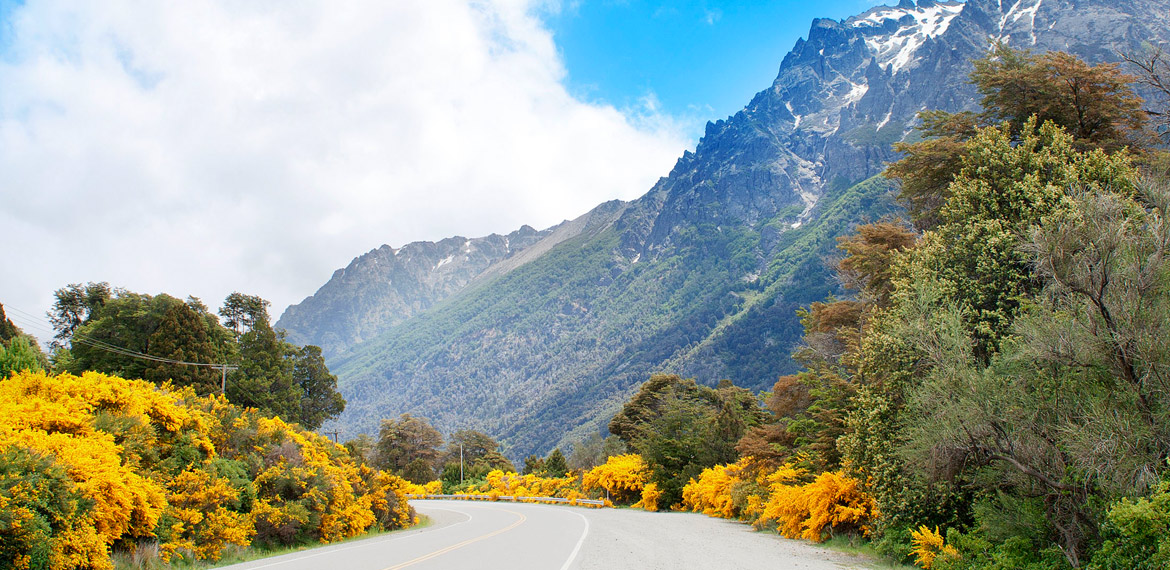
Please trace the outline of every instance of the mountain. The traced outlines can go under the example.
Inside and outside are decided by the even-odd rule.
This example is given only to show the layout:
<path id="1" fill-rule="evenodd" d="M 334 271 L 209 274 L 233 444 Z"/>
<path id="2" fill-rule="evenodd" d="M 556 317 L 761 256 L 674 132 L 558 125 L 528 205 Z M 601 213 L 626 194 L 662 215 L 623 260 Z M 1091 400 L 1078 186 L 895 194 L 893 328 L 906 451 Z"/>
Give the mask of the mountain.
<path id="1" fill-rule="evenodd" d="M 1119 51 L 1135 51 L 1169 36 L 1170 0 L 971 0 L 965 3 L 903 0 L 841 21 L 818 19 L 782 62 L 776 80 L 733 117 L 709 124 L 694 152 L 685 152 L 670 173 L 638 200 L 603 204 L 554 244 L 494 262 L 443 299 L 399 317 L 376 337 L 349 334 L 357 344 L 329 360 L 349 403 L 340 425 L 345 433 L 374 432 L 379 419 L 405 412 L 428 417 L 445 432 L 470 426 L 500 437 L 512 457 L 546 451 L 600 429 L 635 387 L 655 371 L 673 371 L 711 385 L 724 377 L 754 389 L 768 389 L 779 375 L 797 370 L 789 355 L 801 336 L 796 309 L 839 292 L 825 261 L 835 255 L 835 239 L 857 223 L 894 212 L 890 183 L 876 175 L 895 157 L 890 144 L 915 137 L 915 116 L 921 109 L 976 110 L 977 94 L 967 80 L 972 64 L 995 39 L 1035 50 L 1067 50 L 1093 62 L 1117 60 Z M 340 294 L 327 310 L 299 318 L 317 327 L 290 328 L 290 334 L 313 337 L 339 317 L 357 323 L 379 308 L 352 308 Z"/>
<path id="2" fill-rule="evenodd" d="M 414 242 L 397 249 L 384 245 L 354 259 L 347 267 L 336 271 L 328 282 L 313 295 L 285 310 L 275 326 L 286 330 L 290 341 L 301 345 L 312 344 L 321 347 L 326 358 L 330 358 L 350 347 L 377 336 L 397 324 L 429 308 L 453 293 L 461 290 L 490 267 L 515 255 L 546 237 L 556 229 L 538 231 L 527 225 L 505 236 L 495 234 L 471 240 L 458 236 L 435 242 Z"/>

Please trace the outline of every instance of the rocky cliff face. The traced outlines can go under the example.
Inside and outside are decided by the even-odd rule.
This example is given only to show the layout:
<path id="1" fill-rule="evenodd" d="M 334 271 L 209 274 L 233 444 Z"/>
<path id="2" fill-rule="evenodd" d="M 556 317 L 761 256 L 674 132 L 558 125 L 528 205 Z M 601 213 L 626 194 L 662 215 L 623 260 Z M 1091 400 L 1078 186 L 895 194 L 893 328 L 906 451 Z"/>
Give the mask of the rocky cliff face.
<path id="1" fill-rule="evenodd" d="M 603 204 L 569 229 L 555 230 L 523 252 L 478 270 L 480 275 L 432 306 L 406 301 L 388 311 L 382 301 L 349 302 L 339 284 L 333 311 L 349 320 L 338 325 L 324 315 L 288 329 L 311 338 L 326 329 L 352 340 L 367 339 L 331 361 L 349 403 L 341 428 L 351 434 L 376 429 L 378 419 L 406 411 L 431 418 L 442 430 L 476 427 L 503 439 L 514 457 L 544 451 L 601 427 L 629 393 L 653 371 L 674 371 L 710 384 L 724 378 L 761 390 L 797 367 L 788 356 L 801 335 L 795 309 L 838 291 L 823 260 L 835 252 L 835 238 L 856 223 L 891 212 L 887 183 L 873 177 L 894 157 L 891 143 L 914 137 L 915 115 L 923 109 L 975 110 L 979 98 L 967 80 L 972 64 L 996 40 L 1033 50 L 1066 50 L 1093 62 L 1116 61 L 1119 53 L 1170 40 L 1170 0 L 970 0 L 966 3 L 905 0 L 840 21 L 818 19 L 782 62 L 777 79 L 735 116 L 709 124 L 695 152 L 684 153 L 668 176 L 635 202 Z M 351 330 L 381 310 L 400 315 L 413 310 L 375 338 Z M 452 253 L 445 250 L 430 255 L 410 283 L 424 283 L 423 275 Z M 370 279 L 386 280 L 387 274 L 369 270 Z"/>
<path id="2" fill-rule="evenodd" d="M 828 185 L 856 183 L 880 172 L 894 157 L 891 144 L 914 136 L 917 113 L 925 109 L 978 110 L 978 94 L 968 80 L 972 65 L 996 41 L 1038 52 L 1052 50 L 1069 51 L 1091 62 L 1119 61 L 1119 53 L 1140 51 L 1145 44 L 1170 38 L 1170 13 L 1166 0 L 970 0 L 966 3 L 904 0 L 895 7 L 878 7 L 843 21 L 815 19 L 806 39 L 799 40 L 781 64 L 777 79 L 735 116 L 709 124 L 695 153 L 685 153 L 669 176 L 642 201 L 646 207 L 627 215 L 655 215 L 653 224 L 626 224 L 631 231 L 625 244 L 634 257 L 669 246 L 672 229 L 700 219 L 755 225 L 795 206 L 803 206 L 799 213 L 786 216 L 793 224 L 807 219 Z"/>
<path id="3" fill-rule="evenodd" d="M 556 228 L 541 231 L 525 226 L 507 235 L 497 234 L 471 239 L 456 236 L 436 242 L 412 242 L 397 249 L 384 245 L 356 258 L 345 268 L 337 270 L 323 287 L 300 303 L 287 308 L 275 325 L 287 331 L 290 341 L 300 345 L 313 344 L 321 347 L 327 359 L 357 344 L 375 337 L 392 327 L 427 309 L 452 294 L 461 290 L 490 267 L 514 256 L 551 234 Z"/>

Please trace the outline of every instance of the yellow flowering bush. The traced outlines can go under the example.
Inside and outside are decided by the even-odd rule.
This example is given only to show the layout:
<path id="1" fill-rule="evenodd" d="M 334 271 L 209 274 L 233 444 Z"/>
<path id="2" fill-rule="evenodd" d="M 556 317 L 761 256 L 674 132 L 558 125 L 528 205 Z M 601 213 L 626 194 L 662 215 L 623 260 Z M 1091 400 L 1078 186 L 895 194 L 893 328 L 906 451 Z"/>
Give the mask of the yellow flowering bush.
<path id="1" fill-rule="evenodd" d="M 412 483 L 405 479 L 380 470 L 375 470 L 363 465 L 359 469 L 361 481 L 360 495 L 369 500 L 369 507 L 380 528 L 388 530 L 407 527 L 418 523 L 418 517 L 407 501 L 408 488 Z M 436 480 L 437 485 L 427 484 L 424 488 L 438 490 L 442 484 Z"/>
<path id="2" fill-rule="evenodd" d="M 635 508 L 640 508 L 649 511 L 658 511 L 658 502 L 662 494 L 656 483 L 649 483 L 644 486 L 642 491 L 640 500 L 632 506 Z"/>
<path id="3" fill-rule="evenodd" d="M 93 568 L 109 568 L 105 555 L 108 543 L 98 535 L 87 512 L 91 502 L 81 495 L 65 470 L 50 457 L 16 445 L 0 450 L 0 565 L 8 564 L 13 568 L 76 568 L 91 559 L 96 560 Z"/>
<path id="4" fill-rule="evenodd" d="M 214 475 L 207 470 L 197 469 L 183 472 L 169 482 L 167 498 L 169 503 L 164 522 L 170 539 L 160 544 L 160 552 L 164 560 L 169 560 L 180 550 L 189 550 L 199 559 L 218 560 L 224 547 L 230 544 L 247 547 L 256 531 L 252 519 L 249 515 L 228 507 L 240 507 L 240 492 L 224 477 Z"/>
<path id="5" fill-rule="evenodd" d="M 262 541 L 286 544 L 310 540 L 326 543 L 359 535 L 376 522 L 369 499 L 364 501 L 354 494 L 355 488 L 363 484 L 358 466 L 350 462 L 344 448 L 319 435 L 296 429 L 279 418 L 257 417 L 255 423 L 257 444 L 255 448 L 264 460 L 264 467 L 255 478 L 255 485 L 263 506 L 264 516 L 256 519 L 258 536 Z"/>
<path id="6" fill-rule="evenodd" d="M 442 481 L 436 480 L 423 484 L 418 484 L 407 481 L 403 491 L 407 494 L 416 495 L 429 495 L 440 494 L 442 487 Z"/>
<path id="7" fill-rule="evenodd" d="M 923 524 L 917 531 L 911 531 L 912 554 L 916 557 L 915 564 L 927 570 L 931 569 L 935 561 L 940 558 L 957 558 L 961 555 L 954 546 L 947 545 L 937 526 L 933 530 Z"/>
<path id="8" fill-rule="evenodd" d="M 875 501 L 861 490 L 859 482 L 838 472 L 824 472 L 809 480 L 810 475 L 801 467 L 789 462 L 770 472 L 758 471 L 753 477 L 752 472 L 758 470 L 748 457 L 734 464 L 711 467 L 703 471 L 698 480 L 692 479 L 683 492 L 685 506 L 693 511 L 723 518 L 739 518 L 752 521 L 758 528 L 775 524 L 779 533 L 790 538 L 802 538 L 818 542 L 827 538 L 827 533 L 850 531 L 869 532 L 868 523 L 877 516 Z M 737 513 L 735 491 L 745 488 L 761 490 L 761 494 L 746 494 Z"/>
<path id="9" fill-rule="evenodd" d="M 636 454 L 627 454 L 609 457 L 606 463 L 583 473 L 582 484 L 585 490 L 603 489 L 607 491 L 614 502 L 629 502 L 640 495 L 649 478 L 650 472 L 649 468 L 641 456 Z"/>
<path id="10" fill-rule="evenodd" d="M 220 396 L 199 397 L 191 390 L 95 373 L 50 375 L 25 371 L 0 380 L 0 564 L 17 568 L 110 569 L 110 549 L 134 547 L 138 542 L 158 541 L 160 555 L 169 560 L 177 556 L 217 560 L 228 545 L 247 546 L 254 540 L 271 543 L 329 542 L 358 535 L 372 528 L 393 529 L 413 524 L 416 517 L 406 501 L 406 480 L 354 463 L 344 448 L 320 436 L 253 410 L 236 407 Z"/>
<path id="11" fill-rule="evenodd" d="M 116 444 L 113 434 L 97 430 L 96 417 L 120 417 L 136 423 L 154 425 L 162 431 L 181 429 L 185 417 L 163 398 L 155 397 L 153 384 L 130 381 L 89 372 L 80 377 L 66 374 L 53 378 L 42 372 L 16 373 L 0 383 L 0 450 L 15 448 L 28 450 L 47 458 L 64 470 L 71 484 L 68 489 L 85 498 L 88 508 L 75 511 L 72 520 L 62 521 L 52 534 L 49 559 L 53 568 L 109 567 L 108 548 L 123 537 L 151 537 L 166 504 L 165 492 L 162 486 L 132 470 L 133 461 L 123 461 L 123 446 Z M 147 389 L 152 395 L 137 402 L 132 394 Z"/>
<path id="12" fill-rule="evenodd" d="M 560 478 L 550 477 L 543 477 L 533 474 L 518 474 L 514 472 L 505 472 L 501 470 L 494 470 L 489 472 L 484 483 L 460 493 L 460 495 L 488 495 L 494 499 L 503 496 L 515 497 L 522 500 L 526 498 L 545 497 L 552 497 L 568 499 L 572 503 L 585 497 L 580 491 L 576 483 L 579 478 L 575 475 L 568 475 Z"/>
<path id="13" fill-rule="evenodd" d="M 701 512 L 709 516 L 732 519 L 738 517 L 739 513 L 732 496 L 732 489 L 751 477 L 747 472 L 751 465 L 751 458 L 744 458 L 736 463 L 728 465 L 717 465 L 703 470 L 698 480 L 693 479 L 683 488 L 683 506 L 695 512 Z"/>
<path id="14" fill-rule="evenodd" d="M 790 538 L 803 538 L 817 542 L 827 539 L 826 533 L 844 529 L 868 532 L 868 522 L 874 518 L 876 507 L 874 500 L 860 489 L 860 482 L 837 472 L 825 472 L 819 474 L 813 482 L 801 485 L 781 482 L 788 477 L 787 473 L 773 479 L 770 496 L 755 524 L 763 525 L 775 522 L 779 533 Z"/>

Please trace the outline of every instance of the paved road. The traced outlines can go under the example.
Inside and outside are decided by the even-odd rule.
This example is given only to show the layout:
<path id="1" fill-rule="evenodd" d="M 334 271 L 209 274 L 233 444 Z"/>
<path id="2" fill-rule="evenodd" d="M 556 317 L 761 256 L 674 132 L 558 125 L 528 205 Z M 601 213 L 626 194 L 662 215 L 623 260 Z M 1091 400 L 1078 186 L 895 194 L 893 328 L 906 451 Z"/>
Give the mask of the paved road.
<path id="1" fill-rule="evenodd" d="M 402 531 L 376 538 L 335 545 L 227 567 L 236 570 L 314 570 L 323 568 L 345 570 L 436 570 L 440 569 L 479 570 L 636 570 L 697 568 L 706 570 L 765 569 L 838 570 L 844 568 L 870 568 L 863 560 L 770 534 L 754 532 L 746 525 L 689 513 L 654 513 L 625 509 L 594 510 L 569 506 L 432 500 L 411 502 L 417 510 L 434 520 L 427 528 Z"/>

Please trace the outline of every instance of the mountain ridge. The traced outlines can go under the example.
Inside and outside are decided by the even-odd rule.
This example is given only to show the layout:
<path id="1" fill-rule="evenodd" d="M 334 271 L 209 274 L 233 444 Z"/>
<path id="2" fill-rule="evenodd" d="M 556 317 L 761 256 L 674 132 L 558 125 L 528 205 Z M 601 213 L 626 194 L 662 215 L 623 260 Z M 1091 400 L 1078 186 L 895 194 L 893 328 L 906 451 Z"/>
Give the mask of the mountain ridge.
<path id="1" fill-rule="evenodd" d="M 340 425 L 348 433 L 376 430 L 377 420 L 406 411 L 428 417 L 444 431 L 472 427 L 504 439 L 514 457 L 564 444 L 603 426 L 609 413 L 652 371 L 673 371 L 712 384 L 725 377 L 754 389 L 766 389 L 778 375 L 797 369 L 788 356 L 801 334 L 795 309 L 839 292 L 823 259 L 834 255 L 836 238 L 858 222 L 894 212 L 888 181 L 873 177 L 895 156 L 890 144 L 915 137 L 916 113 L 927 108 L 954 111 L 977 109 L 977 94 L 967 79 L 971 64 L 996 39 L 1037 49 L 1064 49 L 1093 62 L 1116 60 L 1118 49 L 1138 49 L 1146 40 L 1166 40 L 1168 1 L 1134 0 L 1118 4 L 1096 0 L 1019 0 L 1008 6 L 996 0 L 970 0 L 966 3 L 904 0 L 895 6 L 879 6 L 845 20 L 817 19 L 783 60 L 776 80 L 733 117 L 709 123 L 694 152 L 684 152 L 670 172 L 640 198 L 587 214 L 599 223 L 526 257 L 524 262 L 488 274 L 331 360 L 350 405 Z"/>

